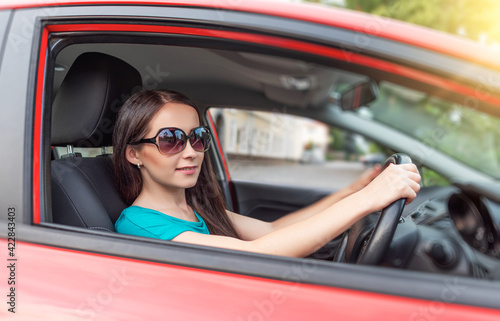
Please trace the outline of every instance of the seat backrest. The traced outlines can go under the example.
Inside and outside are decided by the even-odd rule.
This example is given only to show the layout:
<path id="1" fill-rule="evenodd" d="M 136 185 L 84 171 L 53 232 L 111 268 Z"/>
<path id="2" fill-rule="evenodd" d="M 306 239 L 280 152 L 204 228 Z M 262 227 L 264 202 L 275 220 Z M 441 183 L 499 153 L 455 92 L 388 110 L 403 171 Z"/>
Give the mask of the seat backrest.
<path id="1" fill-rule="evenodd" d="M 127 63 L 117 58 L 101 53 L 84 53 L 75 60 L 55 97 L 52 109 L 52 146 L 102 147 L 111 145 L 114 120 L 119 109 L 125 100 L 135 91 L 142 87 L 141 77 L 138 71 Z M 114 231 L 114 223 L 126 205 L 120 197 L 114 183 L 112 163 L 110 157 L 77 157 L 75 153 L 63 158 L 51 161 L 52 203 L 52 221 L 56 223 L 101 230 Z"/>
<path id="2" fill-rule="evenodd" d="M 120 197 L 114 185 L 111 158 L 107 157 L 88 158 L 78 157 L 69 157 L 52 161 L 51 171 L 52 185 L 52 215 L 53 222 L 68 225 L 110 231 L 114 231 L 114 223 L 121 212 L 126 206 Z"/>

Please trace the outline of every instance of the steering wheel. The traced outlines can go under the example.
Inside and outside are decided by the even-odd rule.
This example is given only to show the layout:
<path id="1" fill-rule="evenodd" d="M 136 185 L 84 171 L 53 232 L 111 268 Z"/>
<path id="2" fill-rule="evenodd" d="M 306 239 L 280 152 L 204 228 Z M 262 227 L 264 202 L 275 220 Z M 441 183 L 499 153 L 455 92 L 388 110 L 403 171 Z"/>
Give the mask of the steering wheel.
<path id="1" fill-rule="evenodd" d="M 405 205 L 406 199 L 399 199 L 390 204 L 382 210 L 378 220 L 374 217 L 375 213 L 366 216 L 354 224 L 349 230 L 344 233 L 334 258 L 335 262 L 344 262 L 369 265 L 376 265 L 380 264 L 387 250 L 388 250 L 396 228 Z M 408 155 L 401 153 L 396 153 L 389 157 L 383 164 L 384 169 L 391 164 L 403 164 L 412 163 L 411 159 Z"/>

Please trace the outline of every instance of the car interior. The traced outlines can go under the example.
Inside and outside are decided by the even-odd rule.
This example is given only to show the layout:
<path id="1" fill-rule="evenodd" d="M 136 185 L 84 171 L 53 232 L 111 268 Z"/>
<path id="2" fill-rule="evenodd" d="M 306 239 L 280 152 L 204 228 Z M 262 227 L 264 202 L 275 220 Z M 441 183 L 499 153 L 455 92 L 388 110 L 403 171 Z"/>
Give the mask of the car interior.
<path id="1" fill-rule="evenodd" d="M 125 95 L 141 87 L 142 81 L 139 72 L 133 67 L 117 58 L 102 53 L 84 53 L 75 60 L 55 96 L 52 108 L 52 146 L 66 146 L 69 152 L 51 163 L 52 194 L 52 213 L 54 222 L 73 226 L 110 231 L 114 231 L 113 224 L 126 206 L 115 188 L 110 154 L 104 153 L 95 157 L 83 157 L 72 151 L 72 147 L 104 147 L 112 145 L 112 123 L 121 101 Z"/>
<path id="2" fill-rule="evenodd" d="M 53 159 L 51 167 L 52 187 L 52 221 L 58 223 L 96 229 L 114 230 L 112 225 L 125 206 L 117 195 L 113 185 L 108 153 L 111 149 L 112 121 L 124 100 L 136 90 L 161 88 L 177 90 L 195 99 L 205 109 L 211 106 L 235 106 L 250 107 L 262 110 L 282 110 L 283 106 L 305 112 L 311 109 L 321 110 L 321 106 L 330 99 L 332 86 L 342 77 L 343 82 L 354 83 L 364 80 L 367 76 L 346 72 L 340 75 L 334 68 L 326 68 L 295 59 L 248 52 L 225 51 L 216 49 L 138 44 L 103 44 L 87 43 L 70 45 L 59 52 L 54 64 L 54 72 L 52 116 L 52 133 Z M 276 213 L 276 209 L 271 209 L 269 215 L 275 218 L 294 209 L 293 207 Z M 233 205 L 227 187 L 223 186 L 230 209 Z M 302 201 L 306 204 L 325 195 L 319 195 L 310 200 Z M 81 185 L 86 186 L 87 192 L 81 192 Z M 80 157 L 88 154 L 98 157 Z M 68 170 L 76 167 L 78 171 Z M 78 124 L 74 124 L 75 119 L 79 120 Z M 261 218 L 268 216 L 260 213 Z M 68 177 L 76 174 L 80 177 Z M 82 200 L 73 200 L 74 196 Z"/>
<path id="3" fill-rule="evenodd" d="M 195 46 L 184 43 L 174 45 L 151 40 L 139 43 L 130 41 L 109 43 L 76 38 L 66 42 L 62 41 L 54 47 L 53 60 L 48 63 L 53 69 L 51 120 L 51 208 L 44 219 L 48 222 L 114 233 L 114 223 L 126 205 L 120 198 L 114 185 L 110 153 L 113 121 L 120 106 L 133 92 L 143 89 L 170 89 L 184 93 L 198 102 L 205 114 L 210 107 L 233 107 L 251 110 L 283 111 L 316 119 L 366 135 L 394 151 L 404 151 L 399 147 L 415 142 L 406 135 L 340 108 L 343 89 L 362 83 L 380 82 L 387 75 L 383 72 L 301 53 L 245 44 L 223 49 L 224 45 L 207 42 Z M 415 202 L 405 207 L 392 240 L 388 254 L 373 264 L 436 273 L 444 273 L 482 278 L 499 279 L 500 229 L 495 215 L 500 215 L 497 194 L 489 193 L 491 201 L 470 197 L 478 194 L 478 189 L 469 185 L 469 192 L 463 193 L 466 187 L 450 186 L 424 186 Z M 327 194 L 324 190 L 313 191 L 299 186 L 280 186 L 233 181 L 229 184 L 222 164 L 220 147 L 213 144 L 210 154 L 230 209 L 239 210 L 242 214 L 254 216 L 252 208 L 279 215 L 310 204 Z M 356 263 L 366 250 L 366 242 L 372 234 L 380 213 L 374 213 L 319 251 L 313 258 Z M 446 173 L 466 172 L 463 166 L 451 159 L 444 165 L 438 161 L 447 157 L 436 155 L 434 170 Z M 469 229 L 476 228 L 481 223 L 484 231 L 488 230 L 490 239 L 481 240 L 484 249 L 480 251 Z M 422 166 L 427 162 L 416 159 L 417 165 Z M 205 121 L 210 125 L 210 117 L 206 116 Z"/>

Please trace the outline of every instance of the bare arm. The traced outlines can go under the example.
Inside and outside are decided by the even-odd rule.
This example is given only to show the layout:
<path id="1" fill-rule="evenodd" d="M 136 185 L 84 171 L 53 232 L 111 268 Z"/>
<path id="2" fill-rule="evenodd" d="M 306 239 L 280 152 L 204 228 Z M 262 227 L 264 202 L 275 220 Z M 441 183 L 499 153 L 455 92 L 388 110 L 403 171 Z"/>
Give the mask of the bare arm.
<path id="1" fill-rule="evenodd" d="M 381 166 L 378 165 L 364 172 L 357 180 L 350 185 L 306 207 L 282 217 L 272 222 L 272 228 L 277 229 L 282 228 L 316 214 L 324 210 L 348 196 L 360 190 L 370 183 L 381 171 Z"/>
<path id="2" fill-rule="evenodd" d="M 295 257 L 303 257 L 312 253 L 345 230 L 363 216 L 386 206 L 396 199 L 407 198 L 409 203 L 414 199 L 419 189 L 420 176 L 415 166 L 411 165 L 391 165 L 371 183 L 361 190 L 339 201 L 316 214 L 276 230 L 250 241 L 241 240 L 222 236 L 207 235 L 190 232 L 185 232 L 173 239 L 176 241 L 239 250 L 261 253 Z"/>
<path id="3" fill-rule="evenodd" d="M 228 237 L 220 236 L 207 235 L 191 232 L 185 232 L 173 239 L 177 241 L 219 247 L 260 253 L 296 257 L 304 257 L 315 251 L 346 229 L 365 214 L 369 214 L 360 205 L 362 196 L 358 195 L 354 195 L 341 201 L 324 211 L 308 218 L 304 220 L 273 231 L 263 236 L 251 241 L 246 241 Z M 336 213 L 341 215 L 333 215 Z"/>
<path id="4" fill-rule="evenodd" d="M 375 166 L 362 174 L 355 182 L 335 193 L 333 193 L 314 203 L 304 208 L 284 216 L 272 222 L 267 222 L 256 219 L 228 211 L 226 211 L 242 240 L 254 240 L 267 234 L 273 231 L 295 223 L 301 221 L 322 211 L 348 196 L 360 190 L 370 183 L 381 171 L 381 166 Z"/>

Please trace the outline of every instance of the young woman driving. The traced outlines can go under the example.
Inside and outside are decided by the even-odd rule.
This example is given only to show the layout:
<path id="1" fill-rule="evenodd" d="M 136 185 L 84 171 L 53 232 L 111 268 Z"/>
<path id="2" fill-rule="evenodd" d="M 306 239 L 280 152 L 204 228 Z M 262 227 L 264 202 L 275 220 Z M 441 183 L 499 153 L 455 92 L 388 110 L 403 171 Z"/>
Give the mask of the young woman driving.
<path id="1" fill-rule="evenodd" d="M 304 257 L 314 252 L 347 229 L 361 217 L 385 207 L 397 199 L 406 198 L 408 203 L 414 199 L 419 189 L 420 176 L 415 164 L 391 165 L 381 172 L 380 168 L 375 168 L 365 173 L 353 184 L 309 206 L 271 222 L 266 222 L 241 215 L 226 210 L 222 193 L 211 167 L 210 160 L 204 156 L 210 144 L 210 131 L 201 125 L 199 111 L 194 102 L 182 94 L 170 91 L 143 91 L 135 94 L 125 103 L 118 115 L 113 137 L 114 153 L 113 157 L 117 186 L 124 201 L 130 206 L 124 210 L 115 224 L 116 230 L 121 233 L 238 250 L 294 257 Z"/>

